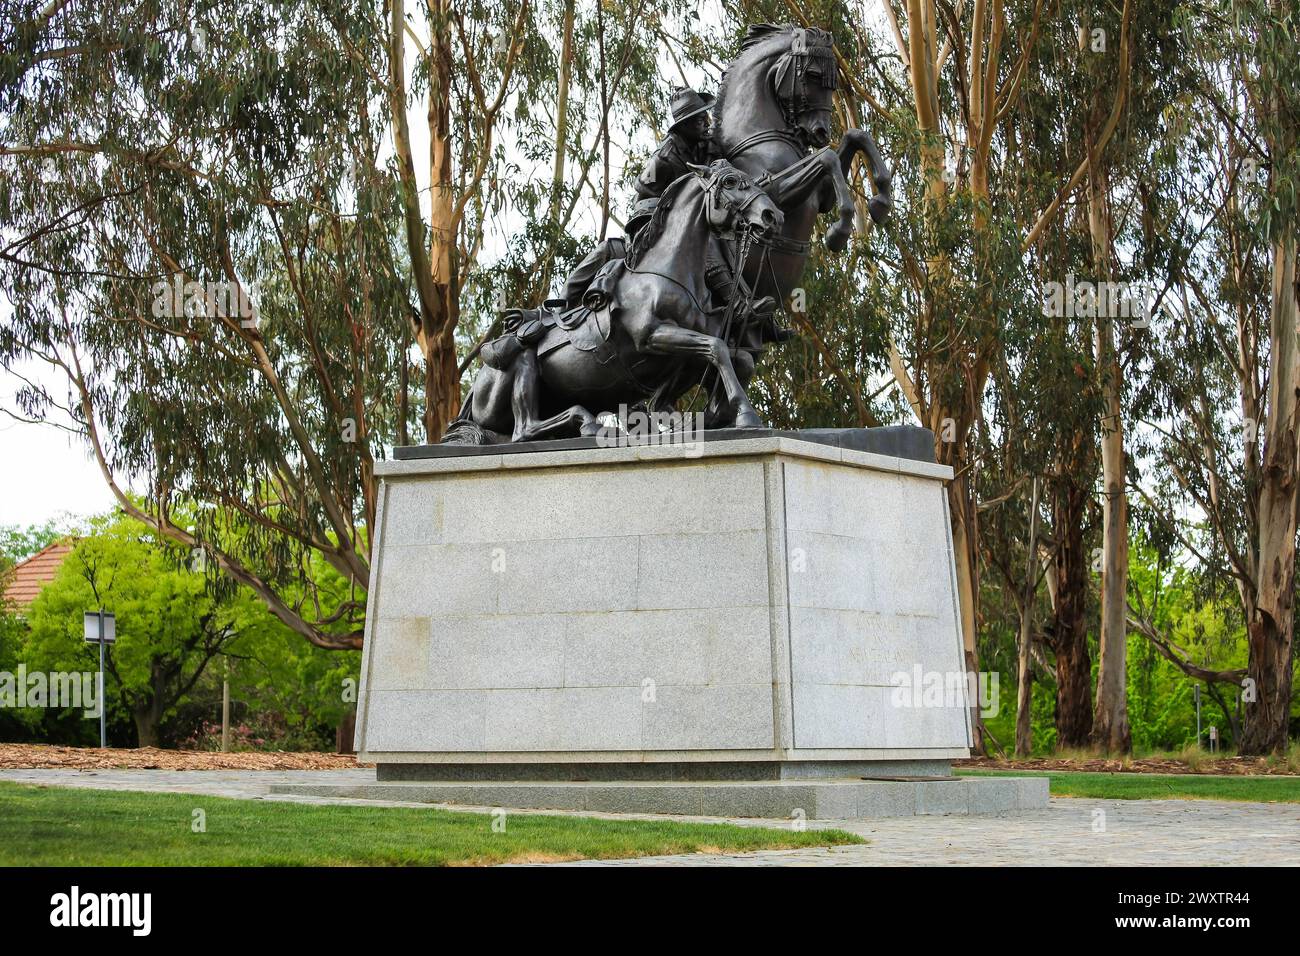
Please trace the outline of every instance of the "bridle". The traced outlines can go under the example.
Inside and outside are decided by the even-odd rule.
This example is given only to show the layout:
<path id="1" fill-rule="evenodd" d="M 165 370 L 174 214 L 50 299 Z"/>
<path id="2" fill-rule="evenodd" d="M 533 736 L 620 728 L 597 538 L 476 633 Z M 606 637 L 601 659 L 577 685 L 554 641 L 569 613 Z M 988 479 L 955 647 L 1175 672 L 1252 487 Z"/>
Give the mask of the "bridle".
<path id="1" fill-rule="evenodd" d="M 790 145 L 801 155 L 807 152 L 809 145 L 797 119 L 808 111 L 807 74 L 815 61 L 819 67 L 820 85 L 823 89 L 837 89 L 838 73 L 831 34 L 816 28 L 795 28 L 791 35 L 790 50 L 781 56 L 774 70 L 774 91 L 786 128 L 762 130 L 747 137 L 726 152 L 725 159 L 734 159 L 753 147 L 762 143 L 777 141 Z"/>
<path id="2" fill-rule="evenodd" d="M 817 61 L 821 80 L 820 85 L 823 89 L 836 90 L 838 75 L 831 34 L 815 29 L 794 29 L 790 50 L 777 65 L 775 78 L 776 94 L 785 116 L 787 127 L 793 127 L 798 117 L 808 110 L 809 103 L 806 78 L 813 61 Z"/>
<path id="3" fill-rule="evenodd" d="M 761 188 L 751 182 L 754 192 L 742 201 L 738 202 L 727 197 L 727 192 L 740 187 L 740 181 L 731 187 L 724 184 L 727 178 L 743 179 L 743 174 L 733 168 L 719 169 L 709 180 L 704 187 L 710 213 L 715 206 L 722 208 L 731 220 L 730 228 L 718 231 L 719 238 L 729 241 L 738 241 L 747 237 L 749 242 L 765 245 L 770 244 L 770 240 L 755 235 L 751 226 L 743 222 L 743 215 L 752 203 L 765 194 Z"/>
<path id="4" fill-rule="evenodd" d="M 723 202 L 724 208 L 734 208 L 736 214 L 731 229 L 718 234 L 725 241 L 744 243 L 740 262 L 744 263 L 744 257 L 753 245 L 759 245 L 763 250 L 763 255 L 765 259 L 774 251 L 778 253 L 792 255 L 807 255 L 811 247 L 810 242 L 788 238 L 776 232 L 772 232 L 765 236 L 756 235 L 750 225 L 742 224 L 742 213 L 760 195 L 766 194 L 759 184 L 761 180 L 755 182 L 755 193 L 739 205 Z M 713 200 L 713 192 L 718 184 L 715 178 L 705 187 L 711 204 Z"/>

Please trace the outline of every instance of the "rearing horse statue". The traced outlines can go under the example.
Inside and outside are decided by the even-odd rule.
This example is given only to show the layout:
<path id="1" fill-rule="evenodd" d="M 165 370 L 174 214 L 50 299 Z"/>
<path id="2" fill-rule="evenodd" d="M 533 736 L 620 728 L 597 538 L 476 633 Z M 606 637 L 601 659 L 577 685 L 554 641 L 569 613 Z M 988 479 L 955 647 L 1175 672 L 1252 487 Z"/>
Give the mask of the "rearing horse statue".
<path id="1" fill-rule="evenodd" d="M 707 390 L 706 427 L 756 427 L 762 424 L 745 393 L 758 357 L 780 334 L 769 312 L 773 302 L 784 302 L 802 278 L 817 217 L 832 211 L 838 216 L 824 237 L 831 251 L 843 251 L 853 231 L 856 208 L 847 175 L 857 154 L 866 156 L 875 190 L 868 209 L 874 222 L 883 222 L 892 208 L 891 175 L 869 132 L 847 129 L 838 150 L 830 148 L 832 101 L 839 79 L 832 35 L 820 29 L 762 24 L 749 27 L 739 54 L 724 75 L 714 109 L 713 167 L 684 176 L 667 189 L 651 225 L 642 229 L 620 274 L 605 277 L 614 290 L 608 304 L 584 317 L 551 325 L 543 338 L 503 369 L 484 364 L 444 441 L 490 443 L 594 433 L 599 428 L 592 413 L 640 402 L 655 410 L 667 408 L 697 382 Z M 730 260 L 737 279 L 732 301 L 723 320 L 703 278 L 709 261 Z"/>
<path id="2" fill-rule="evenodd" d="M 847 178 L 855 155 L 866 156 L 875 193 L 869 202 L 869 214 L 876 223 L 884 222 L 892 208 L 891 173 L 868 131 L 848 128 L 837 150 L 830 148 L 833 97 L 838 85 L 838 69 L 831 33 L 820 29 L 762 24 L 749 26 L 739 54 L 726 69 L 715 105 L 712 151 L 755 178 L 784 214 L 784 228 L 768 246 L 751 251 L 744 274 L 755 293 L 783 302 L 800 283 L 810 251 L 810 240 L 819 215 L 836 211 L 837 219 L 824 236 L 830 250 L 843 251 L 854 229 L 855 203 Z M 773 326 L 749 325 L 732 342 L 737 373 L 745 385 L 753 375 L 755 358 L 773 338 Z"/>
<path id="3" fill-rule="evenodd" d="M 838 70 L 831 33 L 819 29 L 761 24 L 751 26 L 742 42 L 740 53 L 725 72 L 714 109 L 713 152 L 755 178 L 786 216 L 784 227 L 770 253 L 771 270 L 758 277 L 758 291 L 783 300 L 800 279 L 810 248 L 809 241 L 818 215 L 837 210 L 839 219 L 826 233 L 825 240 L 831 251 L 843 251 L 854 228 L 855 205 L 846 178 L 856 154 L 866 155 L 876 192 L 868 206 L 873 221 L 882 223 L 892 208 L 891 173 L 867 130 L 846 129 L 839 149 L 830 149 L 832 99 L 838 85 Z"/>

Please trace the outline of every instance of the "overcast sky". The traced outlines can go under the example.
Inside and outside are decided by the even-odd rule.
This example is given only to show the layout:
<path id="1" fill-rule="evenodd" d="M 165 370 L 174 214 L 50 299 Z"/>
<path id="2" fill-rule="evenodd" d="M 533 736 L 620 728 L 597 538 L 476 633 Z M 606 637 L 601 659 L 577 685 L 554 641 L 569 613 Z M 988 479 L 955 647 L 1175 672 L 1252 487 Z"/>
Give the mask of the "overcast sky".
<path id="1" fill-rule="evenodd" d="M 58 428 L 19 422 L 7 415 L 0 415 L 0 525 L 38 525 L 62 514 L 87 515 L 110 510 L 114 501 L 97 467 L 87 452 L 82 439 Z M 20 381 L 0 370 L 0 407 L 14 409 L 13 396 Z M 59 385 L 57 380 L 34 364 L 31 373 L 48 383 L 52 391 Z M 7 312 L 6 305 L 0 305 L 0 312 Z"/>

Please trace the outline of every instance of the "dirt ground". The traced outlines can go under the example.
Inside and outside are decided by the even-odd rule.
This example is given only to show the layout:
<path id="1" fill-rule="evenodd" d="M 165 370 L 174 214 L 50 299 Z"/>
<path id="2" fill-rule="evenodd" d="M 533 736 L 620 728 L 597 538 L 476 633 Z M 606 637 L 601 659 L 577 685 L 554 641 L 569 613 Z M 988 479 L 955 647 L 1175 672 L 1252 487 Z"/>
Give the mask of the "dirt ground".
<path id="1" fill-rule="evenodd" d="M 1187 761 L 1169 758 L 1143 758 L 1111 759 L 1103 758 L 1081 759 L 1038 758 L 1011 760 L 980 758 L 953 761 L 954 768 L 995 770 L 1041 771 L 1071 771 L 1125 773 L 1227 775 L 1295 775 L 1282 760 L 1272 764 L 1264 757 L 1233 757 L 1211 758 L 1207 757 L 1193 765 Z"/>
<path id="2" fill-rule="evenodd" d="M 374 765 L 358 763 L 355 756 L 329 753 L 253 752 L 220 753 L 216 752 L 165 750 L 155 748 L 123 749 L 74 748 L 31 744 L 0 744 L 0 769 L 87 769 L 238 770 L 311 770 L 352 769 Z"/>

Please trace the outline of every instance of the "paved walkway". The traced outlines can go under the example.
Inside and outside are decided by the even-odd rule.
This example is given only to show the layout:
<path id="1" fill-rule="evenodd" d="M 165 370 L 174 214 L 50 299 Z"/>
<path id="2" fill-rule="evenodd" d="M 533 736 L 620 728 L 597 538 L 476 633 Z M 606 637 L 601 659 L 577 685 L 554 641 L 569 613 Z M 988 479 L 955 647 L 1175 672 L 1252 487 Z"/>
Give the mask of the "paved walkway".
<path id="1" fill-rule="evenodd" d="M 859 834 L 871 841 L 865 846 L 760 852 L 728 855 L 691 855 L 565 864 L 584 866 L 674 865 L 845 866 L 916 865 L 1281 865 L 1300 866 L 1300 805 L 1209 801 L 1155 800 L 1131 801 L 1053 798 L 1048 809 L 1002 817 L 933 816 L 847 821 L 809 821 L 809 827 L 832 826 Z M 428 804 L 369 801 L 269 794 L 273 783 L 374 783 L 374 770 L 302 771 L 0 770 L 0 780 L 43 785 L 162 792 L 307 803 L 379 805 L 427 808 Z M 625 819 L 708 819 L 514 810 L 559 815 L 583 815 Z M 788 820 L 725 820 L 740 825 L 791 826 Z M 453 811 L 484 812 L 490 808 L 443 806 Z"/>

